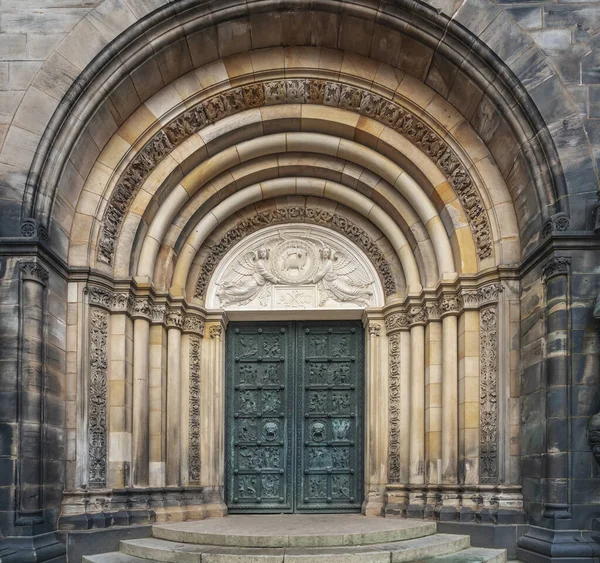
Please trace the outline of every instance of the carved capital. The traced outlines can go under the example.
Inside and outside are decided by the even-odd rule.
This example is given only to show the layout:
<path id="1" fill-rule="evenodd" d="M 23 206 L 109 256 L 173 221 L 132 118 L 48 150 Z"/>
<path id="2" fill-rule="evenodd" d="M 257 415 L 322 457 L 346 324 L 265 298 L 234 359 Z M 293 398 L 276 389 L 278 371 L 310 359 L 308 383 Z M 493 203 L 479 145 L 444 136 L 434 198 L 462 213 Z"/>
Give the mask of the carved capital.
<path id="1" fill-rule="evenodd" d="M 160 324 L 164 323 L 167 310 L 167 306 L 164 304 L 158 304 L 153 306 L 152 311 L 152 322 Z"/>
<path id="2" fill-rule="evenodd" d="M 209 335 L 211 339 L 221 338 L 223 331 L 223 327 L 220 325 L 211 325 L 209 329 Z"/>
<path id="3" fill-rule="evenodd" d="M 446 315 L 451 314 L 457 315 L 461 308 L 461 301 L 459 295 L 455 294 L 444 294 L 441 298 L 439 304 L 441 311 L 442 317 Z"/>
<path id="4" fill-rule="evenodd" d="M 479 305 L 479 292 L 475 289 L 463 289 L 460 293 L 459 297 L 461 309 L 477 309 Z"/>
<path id="5" fill-rule="evenodd" d="M 103 307 L 110 310 L 114 305 L 116 299 L 116 295 L 113 291 L 103 287 L 97 286 L 88 286 L 85 290 L 88 296 L 88 300 L 90 305 Z"/>
<path id="6" fill-rule="evenodd" d="M 375 337 L 379 337 L 380 335 L 381 329 L 381 325 L 377 323 L 369 323 L 368 327 L 369 335 Z"/>
<path id="7" fill-rule="evenodd" d="M 204 331 L 204 322 L 201 317 L 194 315 L 189 315 L 185 316 L 184 325 L 184 332 L 191 332 L 196 333 L 202 335 Z"/>
<path id="8" fill-rule="evenodd" d="M 570 271 L 570 267 L 571 259 L 568 257 L 553 257 L 543 266 L 542 271 L 542 279 L 546 282 L 553 277 L 559 275 L 569 275 Z"/>
<path id="9" fill-rule="evenodd" d="M 499 283 L 492 283 L 482 287 L 478 289 L 479 304 L 482 305 L 497 302 L 498 300 L 499 293 L 503 291 L 502 285 Z"/>
<path id="10" fill-rule="evenodd" d="M 166 316 L 166 323 L 167 327 L 183 328 L 184 321 L 184 317 L 181 311 L 177 310 L 169 311 Z"/>
<path id="11" fill-rule="evenodd" d="M 428 320 L 431 321 L 440 320 L 441 318 L 442 310 L 438 303 L 434 302 L 429 302 L 425 304 L 425 308 Z"/>
<path id="12" fill-rule="evenodd" d="M 134 301 L 133 315 L 139 317 L 143 317 L 149 320 L 152 320 L 153 305 L 151 301 L 147 298 L 139 298 Z"/>
<path id="13" fill-rule="evenodd" d="M 410 308 L 410 325 L 413 326 L 422 325 L 426 324 L 428 320 L 426 308 L 422 306 L 414 306 Z"/>
<path id="14" fill-rule="evenodd" d="M 36 262 L 22 262 L 20 264 L 21 276 L 22 280 L 34 281 L 46 286 L 48 282 L 49 278 L 49 273 L 46 269 Z"/>
<path id="15" fill-rule="evenodd" d="M 401 330 L 407 330 L 410 326 L 410 317 L 407 313 L 402 312 L 398 313 L 395 313 L 386 317 L 385 320 L 386 330 L 388 334 L 394 331 Z"/>

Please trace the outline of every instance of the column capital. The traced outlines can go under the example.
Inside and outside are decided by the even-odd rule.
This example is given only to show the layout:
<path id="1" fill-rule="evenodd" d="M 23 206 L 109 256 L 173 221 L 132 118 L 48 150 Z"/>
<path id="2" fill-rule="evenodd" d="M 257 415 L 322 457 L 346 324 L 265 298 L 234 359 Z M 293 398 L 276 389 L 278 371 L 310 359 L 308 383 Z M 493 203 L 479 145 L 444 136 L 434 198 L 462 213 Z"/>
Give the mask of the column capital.
<path id="1" fill-rule="evenodd" d="M 439 300 L 439 308 L 441 312 L 441 317 L 452 315 L 456 316 L 459 314 L 461 307 L 461 299 L 457 293 L 448 293 L 442 295 Z"/>
<path id="2" fill-rule="evenodd" d="M 410 317 L 410 324 L 411 328 L 414 326 L 424 326 L 428 321 L 428 317 L 426 308 L 421 305 L 416 306 L 412 306 L 409 311 Z"/>
<path id="3" fill-rule="evenodd" d="M 395 312 L 385 317 L 385 321 L 386 331 L 389 333 L 400 330 L 408 330 L 410 327 L 410 316 L 405 312 Z"/>
<path id="4" fill-rule="evenodd" d="M 42 266 L 36 262 L 21 262 L 20 264 L 21 276 L 22 280 L 34 281 L 43 285 L 46 286 L 48 282 L 49 278 L 49 272 Z"/>
<path id="5" fill-rule="evenodd" d="M 559 257 L 553 256 L 550 260 L 545 263 L 542 268 L 542 276 L 543 280 L 547 283 L 552 277 L 559 275 L 569 275 L 570 269 L 571 259 L 568 257 Z"/>

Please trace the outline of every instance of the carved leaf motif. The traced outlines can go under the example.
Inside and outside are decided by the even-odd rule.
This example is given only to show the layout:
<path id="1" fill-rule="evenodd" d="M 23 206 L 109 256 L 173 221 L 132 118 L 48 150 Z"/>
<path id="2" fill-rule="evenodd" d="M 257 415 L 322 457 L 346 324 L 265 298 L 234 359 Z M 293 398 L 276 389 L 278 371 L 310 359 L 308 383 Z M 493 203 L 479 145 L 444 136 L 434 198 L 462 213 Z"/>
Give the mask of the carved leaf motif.
<path id="1" fill-rule="evenodd" d="M 497 315 L 495 306 L 483 309 L 480 314 L 480 360 L 481 364 L 480 377 L 480 482 L 485 483 L 493 483 L 498 481 L 498 411 L 497 378 L 498 363 L 497 354 Z"/>
<path id="2" fill-rule="evenodd" d="M 196 336 L 191 336 L 189 342 L 190 349 L 189 368 L 189 476 L 190 482 L 196 484 L 200 483 L 200 469 L 201 465 L 200 458 L 200 386 L 201 346 L 200 338 Z"/>
<path id="3" fill-rule="evenodd" d="M 101 488 L 106 486 L 107 478 L 107 369 L 108 365 L 107 348 L 108 326 L 108 313 L 100 310 L 92 310 L 90 325 L 90 367 L 88 399 L 88 479 L 90 487 Z"/>

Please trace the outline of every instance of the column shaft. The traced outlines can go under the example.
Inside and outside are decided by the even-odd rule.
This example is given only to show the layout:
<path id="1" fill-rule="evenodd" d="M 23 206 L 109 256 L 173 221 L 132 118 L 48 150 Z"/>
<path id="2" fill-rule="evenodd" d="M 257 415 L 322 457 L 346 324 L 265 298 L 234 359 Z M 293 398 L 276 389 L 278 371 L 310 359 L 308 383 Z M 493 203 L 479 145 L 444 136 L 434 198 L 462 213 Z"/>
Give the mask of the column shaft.
<path id="1" fill-rule="evenodd" d="M 442 354 L 443 358 L 442 371 L 442 473 L 442 484 L 455 484 L 459 481 L 457 472 L 458 466 L 458 385 L 458 328 L 456 316 L 448 315 L 442 319 Z"/>
<path id="2" fill-rule="evenodd" d="M 410 451 L 409 480 L 410 484 L 424 484 L 425 422 L 425 331 L 423 326 L 412 326 L 410 331 L 411 345 L 411 352 L 410 356 L 411 368 L 410 395 Z"/>
<path id="3" fill-rule="evenodd" d="M 182 334 L 180 328 L 169 328 L 167 334 L 168 357 L 167 362 L 167 425 L 166 486 L 176 486 L 180 484 L 181 442 L 181 433 L 180 429 L 181 415 L 181 338 Z"/>
<path id="4" fill-rule="evenodd" d="M 145 319 L 134 319 L 134 343 L 133 384 L 133 408 L 132 439 L 133 443 L 132 472 L 132 482 L 133 486 L 145 487 L 149 486 L 149 357 L 150 335 L 150 322 Z"/>

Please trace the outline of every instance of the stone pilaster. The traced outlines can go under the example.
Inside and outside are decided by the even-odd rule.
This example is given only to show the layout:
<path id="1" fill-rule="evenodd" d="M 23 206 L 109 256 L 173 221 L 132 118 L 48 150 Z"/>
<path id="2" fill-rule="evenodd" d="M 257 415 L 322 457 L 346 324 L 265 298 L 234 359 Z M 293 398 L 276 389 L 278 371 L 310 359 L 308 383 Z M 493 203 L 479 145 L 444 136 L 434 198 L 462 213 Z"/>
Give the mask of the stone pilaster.
<path id="1" fill-rule="evenodd" d="M 365 498 L 362 509 L 363 514 L 367 516 L 382 516 L 385 504 L 385 487 L 388 477 L 388 399 L 388 344 L 382 314 L 372 314 L 367 310 L 362 318 L 366 333 L 366 356 L 367 360 L 365 378 L 366 405 L 365 428 Z"/>

